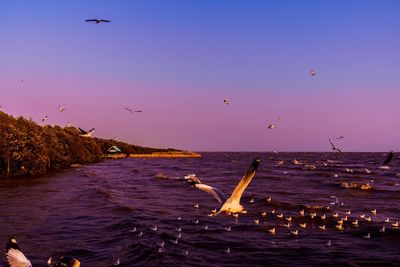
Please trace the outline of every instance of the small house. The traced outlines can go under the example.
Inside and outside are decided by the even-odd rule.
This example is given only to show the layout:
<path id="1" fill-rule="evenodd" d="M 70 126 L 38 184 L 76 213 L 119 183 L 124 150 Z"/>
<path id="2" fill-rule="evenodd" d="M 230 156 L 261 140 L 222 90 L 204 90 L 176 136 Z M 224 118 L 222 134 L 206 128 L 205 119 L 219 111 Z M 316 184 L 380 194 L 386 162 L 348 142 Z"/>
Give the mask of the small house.
<path id="1" fill-rule="evenodd" d="M 111 146 L 108 150 L 107 148 L 107 152 L 110 153 L 121 153 L 122 151 L 119 147 L 115 146 Z"/>

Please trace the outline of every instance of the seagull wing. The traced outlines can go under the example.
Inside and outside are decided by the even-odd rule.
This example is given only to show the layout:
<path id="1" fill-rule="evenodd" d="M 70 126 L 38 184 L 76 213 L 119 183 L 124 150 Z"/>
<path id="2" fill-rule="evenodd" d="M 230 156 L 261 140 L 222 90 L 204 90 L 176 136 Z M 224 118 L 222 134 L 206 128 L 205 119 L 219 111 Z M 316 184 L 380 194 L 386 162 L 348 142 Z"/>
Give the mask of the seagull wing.
<path id="1" fill-rule="evenodd" d="M 226 198 L 222 191 L 214 187 L 204 184 L 193 174 L 191 175 L 189 175 L 185 176 L 185 180 L 190 184 L 196 188 L 204 191 L 210 194 L 220 203 L 222 203 L 226 201 Z"/>
<path id="2" fill-rule="evenodd" d="M 199 183 L 194 185 L 196 186 L 195 187 L 208 193 L 212 195 L 218 202 L 222 204 L 223 203 L 226 201 L 226 198 L 222 191 L 217 188 L 205 184 Z"/>
<path id="3" fill-rule="evenodd" d="M 84 20 L 87 22 L 98 21 L 96 19 L 88 19 Z"/>
<path id="4" fill-rule="evenodd" d="M 256 171 L 261 160 L 258 158 L 254 160 L 249 168 L 245 174 L 232 193 L 230 198 L 239 202 L 244 191 L 247 187 L 256 173 Z"/>
<path id="5" fill-rule="evenodd" d="M 78 127 L 78 129 L 81 133 L 82 134 L 86 134 L 88 133 L 84 130 Z"/>
<path id="6" fill-rule="evenodd" d="M 390 161 L 391 161 L 393 157 L 393 153 L 391 151 L 387 156 L 385 160 L 382 165 L 384 166 L 388 165 Z"/>
<path id="7" fill-rule="evenodd" d="M 10 266 L 11 267 L 32 267 L 32 264 L 20 250 L 14 249 L 12 248 L 7 251 L 6 255 L 8 263 Z"/>
<path id="8" fill-rule="evenodd" d="M 129 109 L 131 108 L 124 107 L 124 109 L 132 113 L 134 113 L 133 110 Z"/>
<path id="9" fill-rule="evenodd" d="M 333 149 L 335 149 L 335 147 L 330 138 L 329 141 Z"/>
<path id="10" fill-rule="evenodd" d="M 112 22 L 109 20 L 104 20 L 102 19 L 99 21 L 104 22 Z"/>

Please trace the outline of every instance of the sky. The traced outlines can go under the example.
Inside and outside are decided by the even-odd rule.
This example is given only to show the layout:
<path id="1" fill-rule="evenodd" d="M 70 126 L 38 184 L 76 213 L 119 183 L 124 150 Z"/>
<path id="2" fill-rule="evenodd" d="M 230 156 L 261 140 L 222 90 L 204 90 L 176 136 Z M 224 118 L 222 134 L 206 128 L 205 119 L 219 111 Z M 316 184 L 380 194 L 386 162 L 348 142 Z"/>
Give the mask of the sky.
<path id="1" fill-rule="evenodd" d="M 85 129 L 95 128 L 97 137 L 112 138 L 138 145 L 199 151 L 330 151 L 329 138 L 345 136 L 335 144 L 344 151 L 377 151 L 400 150 L 400 70 L 400 0 L 322 0 L 316 1 L 274 0 L 142 0 L 57 0 L 0 0 L 0 103 L 2 112 L 32 119 L 40 124 L 43 117 L 49 115 L 46 124 L 64 126 L 68 122 Z M 84 21 L 93 18 L 107 19 L 112 22 L 97 24 Z M 123 107 L 144 111 L 136 114 L 128 113 Z M 61 113 L 57 108 L 60 104 L 68 109 Z M 319 73 L 313 77 L 309 74 L 313 68 Z M 277 125 L 274 129 L 267 129 L 268 124 Z M 229 99 L 229 106 L 222 103 L 225 98 Z"/>

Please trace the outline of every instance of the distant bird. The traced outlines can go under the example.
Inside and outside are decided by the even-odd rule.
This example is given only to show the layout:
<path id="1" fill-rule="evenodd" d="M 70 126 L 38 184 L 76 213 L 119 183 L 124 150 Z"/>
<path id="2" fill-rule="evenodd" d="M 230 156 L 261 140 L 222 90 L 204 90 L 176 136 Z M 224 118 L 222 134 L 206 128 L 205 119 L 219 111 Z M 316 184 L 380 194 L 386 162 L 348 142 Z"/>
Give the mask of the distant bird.
<path id="1" fill-rule="evenodd" d="M 393 155 L 393 151 L 390 151 L 382 165 L 383 166 L 388 166 L 388 165 L 393 158 L 394 154 Z"/>
<path id="2" fill-rule="evenodd" d="M 81 133 L 80 136 L 83 137 L 92 137 L 92 136 L 95 131 L 95 129 L 94 128 L 90 129 L 92 130 L 86 131 L 78 127 L 78 129 Z"/>
<path id="3" fill-rule="evenodd" d="M 274 235 L 276 232 L 276 228 L 274 227 L 270 229 L 268 229 L 269 232 Z"/>
<path id="4" fill-rule="evenodd" d="M 313 78 L 314 77 L 317 75 L 317 71 L 313 69 L 310 70 L 310 74 Z"/>
<path id="5" fill-rule="evenodd" d="M 367 235 L 363 236 L 363 238 L 368 239 L 372 238 L 371 237 L 370 233 L 367 233 Z"/>
<path id="6" fill-rule="evenodd" d="M 117 266 L 120 265 L 120 258 L 117 258 L 117 260 L 113 262 L 113 266 Z"/>
<path id="7" fill-rule="evenodd" d="M 47 114 L 46 116 L 42 118 L 42 122 L 45 122 L 48 118 Z"/>
<path id="8" fill-rule="evenodd" d="M 382 227 L 379 231 L 379 232 L 384 233 L 385 231 L 385 227 Z"/>
<path id="9" fill-rule="evenodd" d="M 332 142 L 330 138 L 329 141 L 332 147 L 332 149 L 335 153 L 335 151 L 342 152 L 340 149 L 338 149 Z"/>
<path id="10" fill-rule="evenodd" d="M 265 211 L 260 214 L 264 217 L 268 216 L 267 215 L 267 212 Z"/>
<path id="11" fill-rule="evenodd" d="M 70 121 L 66 124 L 65 128 L 70 127 L 71 127 L 71 122 Z"/>
<path id="12" fill-rule="evenodd" d="M 340 137 L 335 138 L 335 140 L 340 140 L 344 138 L 344 136 L 340 136 Z"/>
<path id="13" fill-rule="evenodd" d="M 225 226 L 225 231 L 229 231 L 227 232 L 231 231 L 231 226 L 227 226 L 226 228 Z"/>
<path id="14" fill-rule="evenodd" d="M 223 100 L 224 104 L 229 105 L 229 101 L 230 103 L 229 99 L 226 98 Z"/>
<path id="15" fill-rule="evenodd" d="M 153 231 L 157 231 L 158 230 L 158 226 L 152 226 L 149 228 Z"/>
<path id="16" fill-rule="evenodd" d="M 217 214 L 221 212 L 234 213 L 243 212 L 244 210 L 243 206 L 240 203 L 241 198 L 244 191 L 255 175 L 258 167 L 261 160 L 257 157 L 252 163 L 245 174 L 236 187 L 229 198 L 226 198 L 222 191 L 216 188 L 202 183 L 195 175 L 189 175 L 184 177 L 192 186 L 196 188 L 204 191 L 212 195 L 218 202 L 222 204 L 222 206 Z"/>
<path id="17" fill-rule="evenodd" d="M 194 205 L 195 208 L 199 208 L 199 203 L 197 203 L 195 204 Z"/>
<path id="18" fill-rule="evenodd" d="M 63 106 L 59 106 L 58 109 L 61 113 L 62 112 L 66 110 L 67 109 Z"/>
<path id="19" fill-rule="evenodd" d="M 295 231 L 291 231 L 291 234 L 297 236 L 298 234 L 298 230 L 293 230 Z"/>
<path id="20" fill-rule="evenodd" d="M 269 129 L 274 129 L 276 126 L 274 124 L 270 124 L 266 127 Z"/>
<path id="21" fill-rule="evenodd" d="M 125 107 L 123 108 L 133 114 L 136 113 L 140 113 L 143 111 L 141 110 L 133 110 L 129 108 Z"/>
<path id="22" fill-rule="evenodd" d="M 320 229 L 324 231 L 326 230 L 326 226 L 324 225 L 320 226 L 318 226 L 319 228 Z"/>
<path id="23" fill-rule="evenodd" d="M 84 21 L 89 22 L 95 22 L 96 24 L 104 22 L 112 22 L 110 20 L 98 19 L 87 19 Z"/>
<path id="24" fill-rule="evenodd" d="M 230 248 L 228 247 L 225 251 L 226 253 L 230 253 Z"/>
<path id="25" fill-rule="evenodd" d="M 330 247 L 332 244 L 331 240 L 330 240 L 325 244 Z"/>

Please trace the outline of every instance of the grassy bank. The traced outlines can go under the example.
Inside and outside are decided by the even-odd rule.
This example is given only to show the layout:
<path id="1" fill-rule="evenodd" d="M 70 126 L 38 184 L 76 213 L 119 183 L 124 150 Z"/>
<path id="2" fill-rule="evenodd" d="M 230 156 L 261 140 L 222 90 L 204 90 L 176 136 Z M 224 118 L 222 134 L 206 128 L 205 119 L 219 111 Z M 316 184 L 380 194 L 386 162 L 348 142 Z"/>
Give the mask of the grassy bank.
<path id="1" fill-rule="evenodd" d="M 87 138 L 79 136 L 80 132 L 74 127 L 46 126 L 41 126 L 29 119 L 21 117 L 16 118 L 0 111 L 0 176 L 44 175 L 47 171 L 60 169 L 68 167 L 72 164 L 81 164 L 99 161 L 108 148 L 114 145 L 118 146 L 122 151 L 122 153 L 131 154 L 137 154 L 168 151 L 174 151 L 174 149 L 161 149 L 137 146 L 118 141 L 96 138 Z"/>

